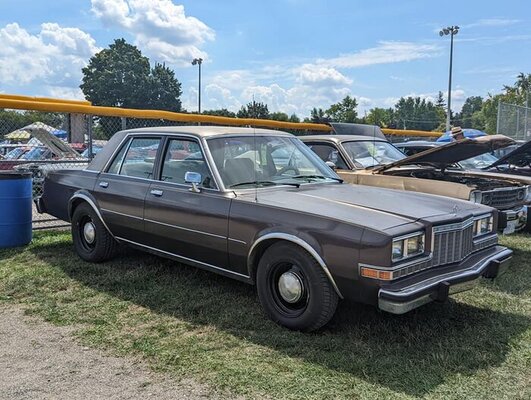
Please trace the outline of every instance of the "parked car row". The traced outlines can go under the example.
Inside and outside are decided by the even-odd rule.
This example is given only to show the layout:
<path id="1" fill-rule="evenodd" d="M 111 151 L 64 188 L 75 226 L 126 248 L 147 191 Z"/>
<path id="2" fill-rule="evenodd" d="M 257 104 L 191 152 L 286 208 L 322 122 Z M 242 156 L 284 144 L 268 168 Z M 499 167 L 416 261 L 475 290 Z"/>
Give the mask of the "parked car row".
<path id="1" fill-rule="evenodd" d="M 522 182 L 450 169 L 451 165 L 476 153 L 484 143 L 455 143 L 450 152 L 432 152 L 416 159 L 407 158 L 383 138 L 316 136 L 299 139 L 287 133 L 261 129 L 226 127 L 194 126 L 138 129 L 118 132 L 84 170 L 51 170 L 45 178 L 43 195 L 35 201 L 39 210 L 71 223 L 75 250 L 82 259 L 91 262 L 103 262 L 113 257 L 119 244 L 127 245 L 255 285 L 264 311 L 274 321 L 291 329 L 310 331 L 323 327 L 333 316 L 340 298 L 373 305 L 386 312 L 401 314 L 433 301 L 445 301 L 450 294 L 469 289 L 481 278 L 495 278 L 508 267 L 512 251 L 498 244 L 497 230 L 521 226 L 510 222 L 511 211 L 520 212 L 528 196 L 528 188 Z M 502 146 L 503 139 L 496 137 L 487 145 Z"/>

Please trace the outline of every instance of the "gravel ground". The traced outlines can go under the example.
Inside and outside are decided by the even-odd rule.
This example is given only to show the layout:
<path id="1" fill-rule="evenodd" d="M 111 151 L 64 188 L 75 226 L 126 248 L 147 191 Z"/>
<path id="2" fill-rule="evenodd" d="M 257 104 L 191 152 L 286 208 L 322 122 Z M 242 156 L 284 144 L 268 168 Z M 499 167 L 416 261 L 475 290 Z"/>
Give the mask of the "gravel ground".
<path id="1" fill-rule="evenodd" d="M 0 307 L 0 399 L 18 400 L 23 399 L 135 399 L 139 398 L 170 399 L 199 399 L 212 398 L 212 393 L 205 386 L 188 381 L 179 383 L 164 374 L 151 371 L 146 365 L 133 359 L 108 356 L 97 350 L 81 346 L 72 339 L 72 328 L 58 327 L 31 317 L 25 316 L 22 309 L 14 306 Z"/>

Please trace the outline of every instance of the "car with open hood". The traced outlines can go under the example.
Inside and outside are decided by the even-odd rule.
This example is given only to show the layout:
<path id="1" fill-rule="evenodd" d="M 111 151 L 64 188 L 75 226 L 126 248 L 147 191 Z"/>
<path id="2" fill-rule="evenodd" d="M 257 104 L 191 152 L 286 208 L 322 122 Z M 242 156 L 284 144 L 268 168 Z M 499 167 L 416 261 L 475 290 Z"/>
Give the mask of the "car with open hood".
<path id="1" fill-rule="evenodd" d="M 529 185 L 509 176 L 478 171 L 460 170 L 452 168 L 455 164 L 493 149 L 504 147 L 511 143 L 511 139 L 501 135 L 488 136 L 451 142 L 408 157 L 385 139 L 346 135 L 316 135 L 300 137 L 302 141 L 312 149 L 318 156 L 332 167 L 337 169 L 339 176 L 350 183 L 441 195 L 496 207 L 500 212 L 500 229 L 506 234 L 525 229 L 527 221 L 527 209 L 526 205 L 529 201 Z"/>
<path id="2" fill-rule="evenodd" d="M 468 289 L 482 277 L 493 278 L 506 269 L 512 252 L 497 243 L 498 212 L 493 208 L 465 201 L 394 190 L 344 184 L 333 171 L 296 137 L 285 132 L 247 128 L 196 126 L 135 129 L 116 133 L 85 170 L 53 170 L 46 176 L 43 195 L 36 200 L 37 209 L 70 222 L 75 250 L 82 259 L 91 262 L 102 262 L 111 258 L 119 244 L 127 245 L 248 283 L 256 285 L 261 306 L 272 320 L 291 329 L 310 331 L 325 325 L 333 315 L 340 299 L 348 299 L 373 305 L 385 311 L 400 315 L 431 301 L 444 301 L 450 294 Z"/>
<path id="3" fill-rule="evenodd" d="M 519 175 L 529 177 L 531 177 L 531 141 L 529 141 L 519 145 L 514 145 L 514 148 L 509 152 L 500 157 L 497 161 L 488 166 L 483 168 L 483 170 L 500 172 L 513 175 Z"/>

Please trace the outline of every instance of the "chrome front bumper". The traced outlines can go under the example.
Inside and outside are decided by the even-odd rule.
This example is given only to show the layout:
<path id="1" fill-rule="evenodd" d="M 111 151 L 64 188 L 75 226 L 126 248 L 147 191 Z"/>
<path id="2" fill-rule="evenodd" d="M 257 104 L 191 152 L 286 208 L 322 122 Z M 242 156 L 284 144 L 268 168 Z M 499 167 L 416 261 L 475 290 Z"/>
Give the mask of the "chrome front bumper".
<path id="1" fill-rule="evenodd" d="M 492 279 L 503 273 L 507 268 L 512 257 L 512 251 L 506 248 L 499 246 L 499 251 L 489 256 L 482 259 L 471 266 L 459 270 L 446 273 L 413 283 L 405 287 L 395 290 L 391 288 L 383 288 L 378 291 L 378 306 L 381 310 L 396 314 L 402 314 L 412 310 L 420 306 L 433 301 L 445 301 L 449 295 L 471 289 L 479 282 L 480 278 L 488 278 Z"/>

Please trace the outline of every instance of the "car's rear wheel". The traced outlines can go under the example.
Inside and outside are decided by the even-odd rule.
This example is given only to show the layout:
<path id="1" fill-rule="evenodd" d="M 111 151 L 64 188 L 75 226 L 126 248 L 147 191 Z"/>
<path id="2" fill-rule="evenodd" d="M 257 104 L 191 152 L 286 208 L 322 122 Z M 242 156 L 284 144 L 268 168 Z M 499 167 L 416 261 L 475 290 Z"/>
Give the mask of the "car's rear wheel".
<path id="1" fill-rule="evenodd" d="M 322 268 L 311 255 L 296 245 L 285 242 L 279 242 L 270 246 L 264 253 L 259 262 L 256 278 L 258 295 L 263 308 L 270 318 L 277 323 L 290 329 L 304 331 L 314 331 L 327 324 L 334 314 L 338 303 L 338 296 Z"/>
<path id="2" fill-rule="evenodd" d="M 83 260 L 96 263 L 105 261 L 112 258 L 116 254 L 117 243 L 107 230 L 92 207 L 86 203 L 82 203 L 74 209 L 71 224 L 72 236 L 76 252 Z"/>

